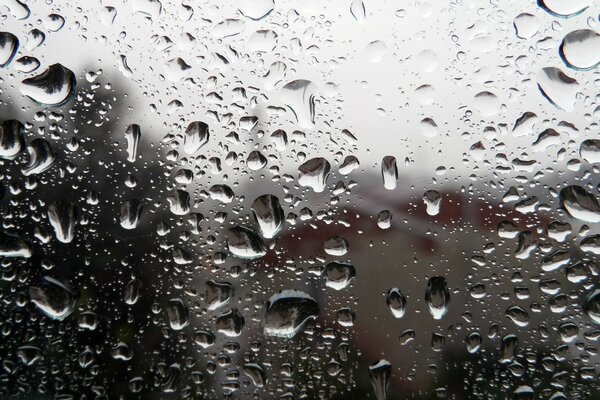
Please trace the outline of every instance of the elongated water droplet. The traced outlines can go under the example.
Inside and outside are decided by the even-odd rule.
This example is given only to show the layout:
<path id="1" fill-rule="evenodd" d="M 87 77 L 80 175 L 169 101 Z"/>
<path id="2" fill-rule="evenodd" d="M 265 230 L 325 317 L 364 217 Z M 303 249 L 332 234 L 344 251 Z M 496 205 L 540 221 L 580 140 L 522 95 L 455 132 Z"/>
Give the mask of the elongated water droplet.
<path id="1" fill-rule="evenodd" d="M 553 67 L 547 67 L 540 70 L 537 75 L 537 79 L 538 87 L 544 97 L 552 104 L 558 108 L 567 111 L 572 111 L 575 103 L 575 96 L 580 87 L 577 80 L 567 75 L 560 69 Z"/>
<path id="2" fill-rule="evenodd" d="M 127 161 L 131 162 L 135 162 L 137 155 L 138 147 L 141 136 L 141 130 L 139 125 L 135 124 L 130 124 L 126 129 L 125 136 L 127 144 Z"/>
<path id="3" fill-rule="evenodd" d="M 17 52 L 19 45 L 19 41 L 16 36 L 9 32 L 0 32 L 0 67 L 7 67 L 13 59 Z"/>
<path id="4" fill-rule="evenodd" d="M 208 143 L 210 134 L 209 133 L 209 128 L 207 124 L 201 121 L 194 121 L 189 124 L 185 132 L 184 143 L 184 151 L 188 154 L 193 154 L 195 153 L 206 144 Z"/>
<path id="5" fill-rule="evenodd" d="M 273 238 L 280 232 L 284 225 L 285 219 L 284 211 L 280 204 L 278 197 L 268 194 L 257 197 L 254 201 L 251 206 L 254 216 L 259 226 L 262 236 L 266 238 Z"/>
<path id="6" fill-rule="evenodd" d="M 168 303 L 166 308 L 170 327 L 174 330 L 180 330 L 186 327 L 189 323 L 189 311 L 187 307 L 181 299 L 171 299 Z"/>
<path id="7" fill-rule="evenodd" d="M 140 292 L 142 284 L 140 280 L 136 278 L 130 280 L 127 284 L 125 288 L 124 295 L 124 300 L 126 304 L 131 305 L 136 304 L 140 296 Z"/>
<path id="8" fill-rule="evenodd" d="M 25 129 L 23 124 L 16 120 L 6 120 L 0 126 L 0 158 L 2 158 L 11 160 L 17 157 L 25 145 L 24 136 Z"/>
<path id="9" fill-rule="evenodd" d="M 430 314 L 437 320 L 441 319 L 448 311 L 448 304 L 450 300 L 450 296 L 445 277 L 436 276 L 429 279 L 427 288 L 425 298 Z"/>
<path id="10" fill-rule="evenodd" d="M 388 306 L 390 310 L 395 318 L 401 318 L 405 315 L 406 311 L 406 307 L 407 301 L 405 296 L 401 293 L 400 289 L 396 288 L 391 288 L 388 292 L 386 300 Z"/>
<path id="11" fill-rule="evenodd" d="M 143 203 L 136 199 L 126 201 L 121 205 L 120 214 L 120 225 L 125 229 L 135 229 L 139 223 L 143 207 Z"/>
<path id="12" fill-rule="evenodd" d="M 372 386 L 376 396 L 376 400 L 386 400 L 387 396 L 387 392 L 391 375 L 392 368 L 391 363 L 386 360 L 382 359 L 377 362 L 369 367 L 369 375 Z"/>
<path id="13" fill-rule="evenodd" d="M 382 161 L 381 168 L 383 182 L 385 189 L 390 190 L 394 190 L 397 185 L 398 175 L 398 171 L 397 167 L 396 158 L 392 156 L 385 156 Z"/>
<path id="14" fill-rule="evenodd" d="M 280 97 L 282 101 L 292 112 L 301 128 L 311 128 L 314 126 L 315 118 L 315 96 L 317 92 L 317 86 L 309 80 L 300 79 L 288 83 L 282 88 Z"/>
<path id="15" fill-rule="evenodd" d="M 205 300 L 206 300 L 208 310 L 214 310 L 221 307 L 229 302 L 235 293 L 233 286 L 231 284 L 224 282 L 207 281 L 206 284 Z"/>
<path id="16" fill-rule="evenodd" d="M 69 243 L 73 240 L 75 233 L 76 216 L 77 212 L 75 205 L 68 201 L 61 201 L 48 206 L 48 219 L 55 232 L 56 239 L 63 243 Z"/>
<path id="17" fill-rule="evenodd" d="M 190 203 L 190 196 L 188 192 L 180 189 L 176 189 L 173 193 L 166 198 L 168 202 L 170 211 L 175 215 L 185 215 L 189 213 L 191 208 Z"/>
<path id="18" fill-rule="evenodd" d="M 360 23 L 364 22 L 364 21 L 366 17 L 366 11 L 365 6 L 362 0 L 352 0 L 350 6 L 350 11 L 355 20 Z"/>
<path id="19" fill-rule="evenodd" d="M 21 172 L 26 176 L 35 175 L 45 171 L 51 167 L 55 160 L 55 156 L 48 141 L 42 138 L 35 138 L 27 147 L 27 151 L 29 155 L 29 161 L 26 167 Z"/>

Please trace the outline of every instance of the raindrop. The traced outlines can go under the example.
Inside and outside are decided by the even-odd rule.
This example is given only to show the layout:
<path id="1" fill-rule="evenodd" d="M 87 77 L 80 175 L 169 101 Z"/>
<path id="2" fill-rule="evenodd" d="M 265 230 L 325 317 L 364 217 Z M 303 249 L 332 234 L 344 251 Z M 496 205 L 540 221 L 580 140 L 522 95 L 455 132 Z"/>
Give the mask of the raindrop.
<path id="1" fill-rule="evenodd" d="M 308 322 L 315 319 L 319 313 L 319 305 L 314 299 L 305 293 L 295 290 L 285 290 L 272 296 L 267 303 L 267 308 L 265 320 L 265 334 L 278 337 L 291 338 L 298 334 Z"/>

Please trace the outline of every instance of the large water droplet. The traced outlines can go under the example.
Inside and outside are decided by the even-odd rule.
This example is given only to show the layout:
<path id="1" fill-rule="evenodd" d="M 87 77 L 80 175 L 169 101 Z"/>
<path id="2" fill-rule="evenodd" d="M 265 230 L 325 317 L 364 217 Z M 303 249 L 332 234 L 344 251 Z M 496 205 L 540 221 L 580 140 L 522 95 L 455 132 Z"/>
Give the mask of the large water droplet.
<path id="1" fill-rule="evenodd" d="M 25 129 L 23 124 L 16 120 L 6 120 L 0 126 L 0 158 L 3 158 L 11 160 L 17 157 L 24 147 L 24 135 Z"/>
<path id="2" fill-rule="evenodd" d="M 181 330 L 189 324 L 189 311 L 187 307 L 181 299 L 171 299 L 168 303 L 166 309 L 168 317 L 170 327 L 174 330 Z"/>
<path id="3" fill-rule="evenodd" d="M 265 320 L 265 335 L 291 338 L 301 331 L 305 324 L 318 316 L 319 312 L 319 306 L 317 302 L 307 294 L 296 290 L 285 290 L 272 296 L 267 303 L 267 308 Z"/>
<path id="4" fill-rule="evenodd" d="M 19 45 L 19 41 L 16 36 L 9 32 L 0 32 L 0 67 L 4 67 L 8 66 L 13 59 L 17 52 Z"/>
<path id="5" fill-rule="evenodd" d="M 400 289 L 396 288 L 391 288 L 388 292 L 386 299 L 387 304 L 390 310 L 395 318 L 401 318 L 405 315 L 406 311 L 406 307 L 407 301 L 405 296 L 401 293 Z"/>
<path id="6" fill-rule="evenodd" d="M 131 162 L 135 162 L 137 154 L 138 147 L 141 136 L 141 130 L 139 125 L 135 124 L 130 124 L 126 129 L 125 136 L 127 144 L 127 161 Z"/>
<path id="7" fill-rule="evenodd" d="M 29 242 L 17 236 L 4 232 L 0 232 L 0 257 L 21 258 L 30 258 L 33 253 L 33 248 Z"/>
<path id="8" fill-rule="evenodd" d="M 284 225 L 285 219 L 284 211 L 280 204 L 278 197 L 268 194 L 257 197 L 254 201 L 251 206 L 254 216 L 259 226 L 262 236 L 266 238 L 273 238 L 280 232 Z"/>
<path id="9" fill-rule="evenodd" d="M 324 191 L 326 187 L 326 182 L 331 168 L 329 163 L 326 159 L 319 157 L 308 160 L 298 168 L 299 176 L 298 181 L 300 185 L 312 188 L 315 192 L 319 193 Z"/>
<path id="10" fill-rule="evenodd" d="M 397 167 L 396 158 L 392 156 L 385 156 L 382 161 L 381 170 L 384 188 L 388 190 L 394 190 L 397 185 L 398 175 L 398 171 Z"/>
<path id="11" fill-rule="evenodd" d="M 537 2 L 540 7 L 552 15 L 556 17 L 569 18 L 580 14 L 584 12 L 589 6 L 593 2 L 590 0 L 538 0 Z"/>
<path id="12" fill-rule="evenodd" d="M 263 241 L 257 233 L 250 228 L 242 226 L 237 226 L 228 230 L 228 247 L 230 252 L 236 256 L 243 259 L 254 259 L 263 257 L 266 253 L 266 248 Z"/>
<path id="13" fill-rule="evenodd" d="M 325 272 L 326 278 L 326 286 L 327 286 L 336 290 L 341 290 L 347 287 L 350 283 L 356 276 L 356 271 L 353 265 L 347 263 L 331 262 L 326 266 Z"/>
<path id="14" fill-rule="evenodd" d="M 450 296 L 445 277 L 436 276 L 429 279 L 426 291 L 425 298 L 430 314 L 437 320 L 441 319 L 448 311 L 448 304 L 450 300 Z"/>
<path id="15" fill-rule="evenodd" d="M 74 310 L 77 300 L 79 296 L 77 292 L 68 288 L 62 283 L 50 277 L 45 276 L 40 282 L 29 287 L 29 295 L 33 303 L 45 314 L 52 319 L 63 320 Z"/>
<path id="16" fill-rule="evenodd" d="M 559 53 L 562 59 L 568 67 L 577 70 L 590 70 L 596 67 L 600 62 L 600 34 L 592 30 L 586 29 L 581 29 L 569 33 L 564 37 L 559 49 Z"/>
<path id="17" fill-rule="evenodd" d="M 392 368 L 391 363 L 386 360 L 382 359 L 377 362 L 369 367 L 369 375 L 372 386 L 376 396 L 376 400 L 386 400 L 387 396 L 387 392 L 391 375 Z"/>
<path id="18" fill-rule="evenodd" d="M 74 93 L 76 85 L 76 78 L 72 71 L 58 63 L 50 66 L 42 73 L 36 76 L 23 80 L 21 86 L 20 90 L 22 94 L 27 96 L 39 104 L 45 106 L 60 106 L 68 102 Z"/>
<path id="19" fill-rule="evenodd" d="M 194 121 L 189 124 L 185 132 L 184 143 L 184 151 L 188 154 L 194 154 L 201 148 L 209 141 L 209 129 L 207 124 L 201 121 Z"/>
<path id="20" fill-rule="evenodd" d="M 569 76 L 559 69 L 554 67 L 547 67 L 540 70 L 537 75 L 537 79 L 538 87 L 544 97 L 552 104 L 558 108 L 567 111 L 572 111 L 574 107 L 576 93 L 579 89 L 579 85 L 577 81 Z"/>
<path id="21" fill-rule="evenodd" d="M 217 282 L 208 280 L 206 283 L 205 300 L 207 304 L 207 310 L 214 310 L 221 307 L 229 302 L 234 295 L 235 291 L 232 285 L 226 282 Z"/>
<path id="22" fill-rule="evenodd" d="M 600 206 L 594 196 L 581 186 L 573 185 L 562 189 L 559 196 L 560 200 L 560 207 L 572 217 L 586 222 L 593 223 L 600 222 Z"/>
<path id="23" fill-rule="evenodd" d="M 288 83 L 282 88 L 280 96 L 281 100 L 293 113 L 300 127 L 307 128 L 311 128 L 314 126 L 315 118 L 315 96 L 317 92 L 317 86 L 309 80 L 300 79 Z"/>
<path id="24" fill-rule="evenodd" d="M 48 219 L 55 232 L 56 239 L 63 243 L 69 243 L 73 240 L 75 233 L 76 216 L 77 212 L 75 205 L 68 201 L 61 201 L 48 206 Z"/>

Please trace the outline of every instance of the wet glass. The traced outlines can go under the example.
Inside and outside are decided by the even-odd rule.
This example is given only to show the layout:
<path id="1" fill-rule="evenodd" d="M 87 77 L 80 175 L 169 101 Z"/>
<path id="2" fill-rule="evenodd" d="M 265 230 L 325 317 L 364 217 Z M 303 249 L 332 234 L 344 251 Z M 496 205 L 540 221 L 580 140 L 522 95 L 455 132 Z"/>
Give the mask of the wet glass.
<path id="1" fill-rule="evenodd" d="M 598 341 L 600 337 L 600 102 L 600 3 L 592 0 L 485 1 L 135 0 L 77 2 L 0 0 L 0 399 L 600 399 Z"/>

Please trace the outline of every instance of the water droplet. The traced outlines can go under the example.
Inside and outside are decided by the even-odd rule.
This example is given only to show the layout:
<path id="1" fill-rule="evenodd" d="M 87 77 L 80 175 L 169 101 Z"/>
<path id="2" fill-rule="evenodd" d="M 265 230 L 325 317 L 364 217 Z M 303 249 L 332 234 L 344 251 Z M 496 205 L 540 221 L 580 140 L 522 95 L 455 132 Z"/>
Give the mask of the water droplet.
<path id="1" fill-rule="evenodd" d="M 69 243 L 73 240 L 75 233 L 76 216 L 77 212 L 75 205 L 68 201 L 61 201 L 48 206 L 48 219 L 55 232 L 56 239 L 63 243 Z"/>
<path id="2" fill-rule="evenodd" d="M 33 253 L 33 248 L 31 244 L 27 241 L 15 235 L 4 232 L 0 232 L 0 257 L 21 258 L 30 258 Z"/>
<path id="3" fill-rule="evenodd" d="M 126 304 L 131 305 L 136 304 L 140 296 L 140 292 L 142 284 L 140 280 L 136 278 L 130 280 L 127 284 L 125 288 L 124 295 L 124 300 Z"/>
<path id="4" fill-rule="evenodd" d="M 21 20 L 28 18 L 30 14 L 30 9 L 26 4 L 19 0 L 0 0 L 0 6 L 6 7 L 14 18 Z"/>
<path id="5" fill-rule="evenodd" d="M 317 302 L 307 294 L 303 292 L 295 290 L 285 290 L 273 296 L 268 300 L 265 321 L 265 334 L 271 336 L 291 338 L 298 334 L 308 322 L 315 319 L 319 313 L 319 306 Z"/>
<path id="6" fill-rule="evenodd" d="M 235 292 L 233 287 L 231 284 L 224 282 L 217 282 L 208 280 L 206 283 L 205 301 L 206 301 L 208 310 L 214 310 L 219 308 L 229 302 L 234 295 Z"/>
<path id="7" fill-rule="evenodd" d="M 127 127 L 125 134 L 127 145 L 127 161 L 131 162 L 135 162 L 137 154 L 138 147 L 141 136 L 141 130 L 139 125 L 135 124 L 132 124 Z"/>
<path id="8" fill-rule="evenodd" d="M 370 366 L 369 367 L 369 375 L 372 386 L 376 396 L 376 400 L 386 400 L 387 396 L 387 392 L 391 375 L 392 368 L 391 363 L 386 360 L 382 359 L 376 363 Z"/>
<path id="9" fill-rule="evenodd" d="M 240 314 L 238 310 L 234 308 L 227 312 L 219 316 L 216 321 L 216 324 L 218 332 L 222 333 L 226 336 L 231 337 L 236 337 L 240 335 L 244 327 L 245 323 L 244 317 Z"/>
<path id="10" fill-rule="evenodd" d="M 527 312 L 522 308 L 518 306 L 510 306 L 506 311 L 506 316 L 516 325 L 520 327 L 524 327 L 528 326 L 529 322 L 529 316 Z"/>
<path id="11" fill-rule="evenodd" d="M 184 151 L 188 154 L 194 154 L 201 148 L 209 141 L 209 132 L 208 125 L 201 121 L 194 121 L 189 124 L 185 132 L 184 145 Z"/>
<path id="12" fill-rule="evenodd" d="M 593 223 L 600 222 L 600 206 L 595 197 L 580 186 L 573 185 L 563 188 L 560 192 L 560 206 L 566 213 L 572 217 L 586 222 Z"/>
<path id="13" fill-rule="evenodd" d="M 394 190 L 397 185 L 398 175 L 398 171 L 397 167 L 396 158 L 392 156 L 385 156 L 382 161 L 381 167 L 383 183 L 385 189 L 390 190 Z"/>
<path id="14" fill-rule="evenodd" d="M 168 303 L 166 309 L 168 317 L 170 327 L 174 330 L 180 330 L 186 327 L 189 323 L 189 311 L 187 307 L 181 299 L 171 299 Z"/>
<path id="15" fill-rule="evenodd" d="M 326 286 L 327 286 L 336 290 L 341 290 L 347 287 L 350 283 L 356 276 L 356 271 L 353 265 L 347 263 L 331 262 L 326 266 L 325 272 L 326 278 Z"/>
<path id="16" fill-rule="evenodd" d="M 45 276 L 40 282 L 29 287 L 29 295 L 31 300 L 44 314 L 53 319 L 60 320 L 64 320 L 74 309 L 79 296 L 77 292 L 68 288 L 64 284 L 53 278 Z"/>
<path id="17" fill-rule="evenodd" d="M 125 229 L 134 229 L 138 226 L 143 208 L 143 204 L 139 200 L 135 199 L 126 201 L 121 205 L 120 213 L 120 217 L 119 221 L 121 226 Z"/>
<path id="18" fill-rule="evenodd" d="M 352 0 L 350 6 L 350 10 L 351 14 L 355 19 L 358 23 L 363 23 L 366 17 L 366 11 L 364 3 L 362 0 Z"/>
<path id="19" fill-rule="evenodd" d="M 23 124 L 16 120 L 6 120 L 0 126 L 0 158 L 8 159 L 11 160 L 17 157 L 24 147 L 24 137 L 25 129 Z"/>
<path id="20" fill-rule="evenodd" d="M 343 256 L 348 252 L 349 244 L 345 238 L 338 236 L 332 236 L 325 241 L 324 245 L 324 249 L 327 254 L 335 256 Z"/>
<path id="21" fill-rule="evenodd" d="M 579 89 L 579 84 L 575 79 L 570 77 L 558 68 L 552 67 L 541 68 L 537 75 L 537 79 L 538 87 L 544 97 L 553 105 L 560 109 L 567 111 L 572 111 L 574 107 L 576 93 Z"/>
<path id="22" fill-rule="evenodd" d="M 365 52 L 366 58 L 369 62 L 374 63 L 378 63 L 382 61 L 387 51 L 387 45 L 382 40 L 376 40 L 378 41 L 373 41 L 367 44 L 365 48 Z"/>
<path id="23" fill-rule="evenodd" d="M 280 232 L 284 225 L 285 219 L 284 211 L 280 204 L 278 197 L 268 194 L 257 197 L 254 201 L 251 206 L 254 216 L 259 226 L 262 236 L 269 239 L 275 237 Z"/>
<path id="24" fill-rule="evenodd" d="M 61 106 L 68 102 L 75 92 L 76 82 L 75 76 L 71 70 L 57 63 L 50 66 L 42 73 L 36 76 L 23 80 L 20 90 L 22 94 L 27 96 L 37 103 L 44 106 Z"/>
<path id="25" fill-rule="evenodd" d="M 230 252 L 237 257 L 244 259 L 254 259 L 263 257 L 266 253 L 266 248 L 263 241 L 257 233 L 250 228 L 242 226 L 237 226 L 228 230 L 228 247 Z"/>
<path id="26" fill-rule="evenodd" d="M 600 324 L 600 289 L 596 289 L 591 293 L 589 294 L 584 305 L 584 309 L 587 314 L 592 321 L 597 324 Z"/>
<path id="27" fill-rule="evenodd" d="M 16 36 L 9 32 L 0 32 L 0 67 L 7 67 L 13 59 L 17 52 L 19 45 L 19 41 Z"/>
<path id="28" fill-rule="evenodd" d="M 320 157 L 309 159 L 298 168 L 299 176 L 298 181 L 300 185 L 312 188 L 317 193 L 323 192 L 326 187 L 326 181 L 331 169 L 329 162 L 325 159 Z"/>
<path id="29" fill-rule="evenodd" d="M 600 34 L 592 30 L 586 29 L 582 29 L 573 31 L 567 34 L 563 39 L 559 49 L 559 53 L 564 63 L 569 67 L 576 70 L 581 70 L 585 71 L 593 69 L 600 63 Z"/>
<path id="30" fill-rule="evenodd" d="M 251 19 L 256 21 L 261 20 L 269 15 L 273 10 L 275 6 L 274 0 L 240 0 L 235 3 L 239 9 L 244 16 Z"/>
<path id="31" fill-rule="evenodd" d="M 529 39 L 535 35 L 538 31 L 539 27 L 539 22 L 537 18 L 533 15 L 528 13 L 521 13 L 514 19 L 513 24 L 516 32 L 516 36 L 522 39 Z"/>
<path id="32" fill-rule="evenodd" d="M 431 216 L 435 216 L 439 214 L 441 206 L 442 198 L 438 191 L 430 190 L 426 192 L 423 197 L 423 200 L 426 206 L 426 210 L 427 214 Z"/>
<path id="33" fill-rule="evenodd" d="M 293 113 L 300 127 L 305 128 L 313 128 L 315 121 L 315 96 L 317 92 L 317 86 L 309 80 L 299 79 L 288 83 L 282 87 L 280 96 L 281 100 Z"/>
<path id="34" fill-rule="evenodd" d="M 441 319 L 448 311 L 448 304 L 450 300 L 450 296 L 445 277 L 436 276 L 429 279 L 427 288 L 425 298 L 430 314 L 437 320 Z"/>
<path id="35" fill-rule="evenodd" d="M 538 0 L 538 5 L 547 12 L 556 17 L 569 18 L 580 14 L 584 12 L 589 6 L 591 4 L 591 0 Z"/>
<path id="36" fill-rule="evenodd" d="M 406 307 L 407 301 L 405 296 L 401 293 L 400 289 L 396 288 L 391 288 L 388 292 L 386 300 L 388 306 L 390 310 L 395 318 L 401 318 L 405 315 L 406 311 Z"/>

